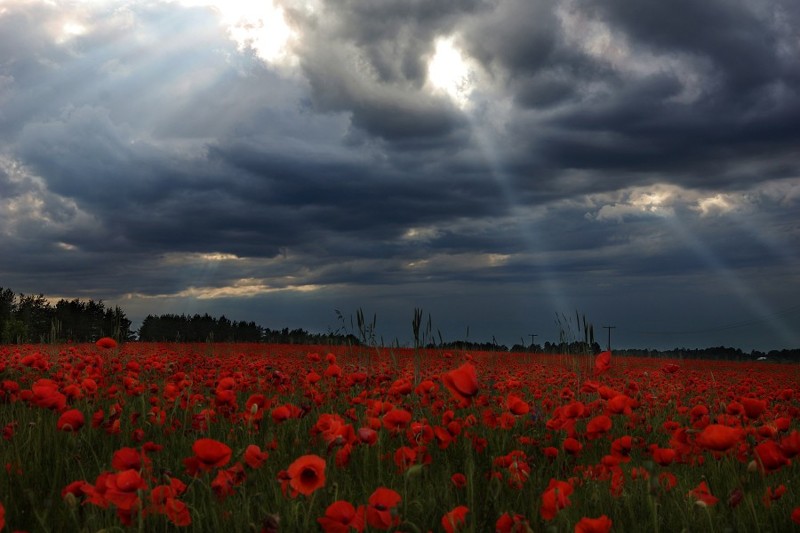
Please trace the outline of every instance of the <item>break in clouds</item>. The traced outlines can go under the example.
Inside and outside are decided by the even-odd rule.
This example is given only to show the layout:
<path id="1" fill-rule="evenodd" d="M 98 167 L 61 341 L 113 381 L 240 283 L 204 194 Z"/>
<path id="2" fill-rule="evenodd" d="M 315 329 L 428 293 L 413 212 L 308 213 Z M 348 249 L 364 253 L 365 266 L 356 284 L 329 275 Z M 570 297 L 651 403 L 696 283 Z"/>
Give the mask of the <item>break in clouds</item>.
<path id="1" fill-rule="evenodd" d="M 800 253 L 800 8 L 795 1 L 624 2 L 546 1 L 278 1 L 251 6 L 249 2 L 45 2 L 9 0 L 0 5 L 0 286 L 56 298 L 94 298 L 122 306 L 135 322 L 151 312 L 209 313 L 256 321 L 268 327 L 301 327 L 321 331 L 338 326 L 333 310 L 377 312 L 379 333 L 408 340 L 413 308 L 423 307 L 446 338 L 495 339 L 510 345 L 537 332 L 540 340 L 557 339 L 553 313 L 581 311 L 598 326 L 611 324 L 621 345 L 658 347 L 726 345 L 763 349 L 800 346 L 796 324 Z"/>

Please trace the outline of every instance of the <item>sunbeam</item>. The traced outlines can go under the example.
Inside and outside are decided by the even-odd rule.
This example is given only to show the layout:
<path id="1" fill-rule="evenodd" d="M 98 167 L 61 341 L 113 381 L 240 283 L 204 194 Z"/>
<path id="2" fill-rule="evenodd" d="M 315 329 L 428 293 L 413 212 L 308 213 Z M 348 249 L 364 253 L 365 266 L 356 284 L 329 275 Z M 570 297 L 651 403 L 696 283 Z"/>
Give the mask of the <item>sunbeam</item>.
<path id="1" fill-rule="evenodd" d="M 664 218 L 667 225 L 691 250 L 706 266 L 713 274 L 717 276 L 724 284 L 754 316 L 768 325 L 773 332 L 789 345 L 796 345 L 800 343 L 800 335 L 794 333 L 780 316 L 733 271 L 696 235 L 692 232 L 675 216 L 669 216 Z"/>
<path id="2" fill-rule="evenodd" d="M 436 39 L 435 52 L 428 64 L 428 82 L 434 92 L 442 92 L 457 106 L 466 118 L 474 144 L 479 152 L 486 171 L 498 187 L 509 213 L 516 214 L 526 211 L 526 207 L 517 200 L 519 196 L 512 183 L 512 179 L 505 170 L 491 133 L 492 127 L 478 116 L 487 111 L 479 109 L 474 100 L 479 78 L 475 62 L 456 46 L 454 37 Z M 516 217 L 515 221 L 519 228 L 519 236 L 527 252 L 533 257 L 537 257 L 536 274 L 555 310 L 561 311 L 571 308 L 555 275 L 555 270 L 547 255 L 540 253 L 549 249 L 541 233 L 531 220 L 529 213 Z"/>
<path id="3" fill-rule="evenodd" d="M 520 237 L 531 257 L 538 257 L 538 264 L 535 272 L 556 312 L 567 310 L 572 308 L 556 276 L 556 271 L 546 254 L 537 253 L 550 249 L 548 244 L 543 237 L 541 231 L 537 228 L 529 217 L 521 216 L 516 219 L 520 229 Z M 517 199 L 519 195 L 511 182 L 511 178 L 505 171 L 498 155 L 498 151 L 486 128 L 478 124 L 473 114 L 467 113 L 472 134 L 485 162 L 487 171 L 499 188 L 510 213 L 524 211 L 525 207 Z"/>

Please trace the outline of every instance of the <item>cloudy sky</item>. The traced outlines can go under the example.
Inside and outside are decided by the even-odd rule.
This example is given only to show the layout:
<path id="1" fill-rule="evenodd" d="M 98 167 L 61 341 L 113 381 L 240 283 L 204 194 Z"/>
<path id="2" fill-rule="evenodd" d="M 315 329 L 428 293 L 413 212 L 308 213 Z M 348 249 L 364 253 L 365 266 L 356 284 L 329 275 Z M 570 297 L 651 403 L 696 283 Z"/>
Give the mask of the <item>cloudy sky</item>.
<path id="1" fill-rule="evenodd" d="M 422 308 L 445 338 L 506 343 L 558 340 L 557 313 L 584 314 L 606 344 L 603 326 L 616 326 L 611 341 L 617 347 L 734 346 L 747 350 L 800 347 L 800 9 L 797 0 L 601 0 L 289 0 L 65 1 L 0 0 L 0 286 L 55 298 L 90 298 L 121 306 L 136 325 L 148 314 L 209 312 L 274 328 L 300 327 L 320 333 L 340 327 L 335 313 L 377 315 L 377 332 L 386 342 L 410 343 L 413 308 Z"/>

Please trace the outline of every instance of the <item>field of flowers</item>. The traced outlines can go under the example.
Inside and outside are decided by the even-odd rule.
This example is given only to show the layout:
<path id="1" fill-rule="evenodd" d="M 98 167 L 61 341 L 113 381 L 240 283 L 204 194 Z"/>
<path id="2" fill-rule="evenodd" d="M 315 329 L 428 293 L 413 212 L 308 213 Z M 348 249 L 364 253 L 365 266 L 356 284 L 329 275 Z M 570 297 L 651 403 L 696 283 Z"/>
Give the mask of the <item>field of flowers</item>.
<path id="1" fill-rule="evenodd" d="M 205 344 L 200 345 L 116 343 L 101 339 L 97 345 L 0 346 L 0 531 L 223 531 L 238 532 L 465 531 L 476 532 L 579 531 L 774 531 L 800 530 L 800 472 L 795 457 L 800 451 L 800 369 L 796 365 L 623 358 L 604 353 L 596 357 L 313 346 Z"/>

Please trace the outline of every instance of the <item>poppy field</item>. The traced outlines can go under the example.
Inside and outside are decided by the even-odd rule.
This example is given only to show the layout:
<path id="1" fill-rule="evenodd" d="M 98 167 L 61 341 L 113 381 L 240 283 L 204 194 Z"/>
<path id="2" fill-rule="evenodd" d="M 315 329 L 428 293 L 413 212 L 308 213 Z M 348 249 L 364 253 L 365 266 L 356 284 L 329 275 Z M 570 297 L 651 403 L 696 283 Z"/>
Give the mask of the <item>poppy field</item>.
<path id="1" fill-rule="evenodd" d="M 607 352 L 594 356 L 256 344 L 121 344 L 102 338 L 97 344 L 0 346 L 0 531 L 101 531 L 360 532 L 697 531 L 787 531 L 800 528 L 800 369 L 797 365 L 617 357 Z"/>

